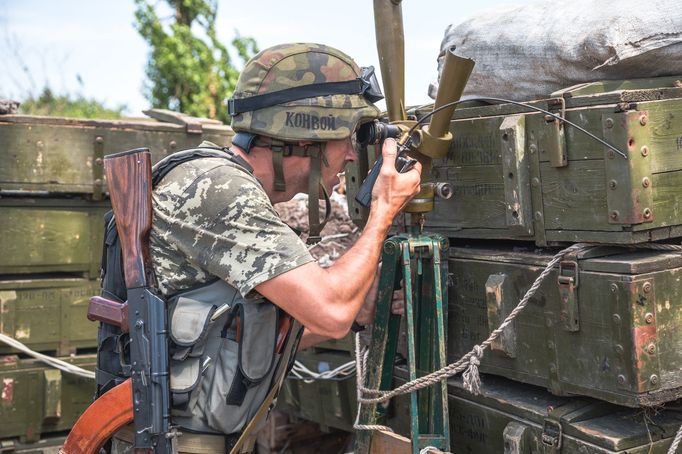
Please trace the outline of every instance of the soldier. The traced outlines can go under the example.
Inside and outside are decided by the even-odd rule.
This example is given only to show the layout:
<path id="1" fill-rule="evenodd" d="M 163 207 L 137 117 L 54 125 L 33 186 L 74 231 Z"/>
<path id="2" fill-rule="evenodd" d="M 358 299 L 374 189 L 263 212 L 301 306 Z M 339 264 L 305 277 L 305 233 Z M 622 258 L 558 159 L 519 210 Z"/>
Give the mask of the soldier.
<path id="1" fill-rule="evenodd" d="M 319 235 L 323 222 L 319 222 L 318 198 L 327 196 L 347 163 L 358 158 L 353 134 L 361 124 L 379 117 L 379 111 L 373 103 L 382 98 L 371 69 L 363 71 L 347 55 L 331 47 L 317 44 L 285 44 L 263 50 L 246 64 L 229 105 L 236 134 L 229 151 L 208 143 L 201 144 L 208 154 L 163 160 L 155 171 L 161 178 L 153 192 L 154 210 L 151 250 L 160 290 L 170 303 L 171 383 L 173 394 L 173 422 L 181 427 L 180 451 L 192 452 L 190 445 L 198 443 L 223 451 L 237 445 L 248 451 L 286 372 L 304 326 L 301 348 L 325 339 L 345 337 L 364 305 L 359 324 L 371 322 L 374 300 L 366 297 L 374 280 L 382 246 L 393 218 L 419 190 L 421 166 L 401 175 L 395 170 L 396 142 L 387 138 L 383 148 L 384 164 L 373 191 L 369 220 L 357 243 L 329 268 L 320 268 L 296 234 L 278 218 L 272 204 L 289 200 L 298 193 L 309 192 L 311 236 Z M 283 330 L 286 313 L 296 320 Z"/>

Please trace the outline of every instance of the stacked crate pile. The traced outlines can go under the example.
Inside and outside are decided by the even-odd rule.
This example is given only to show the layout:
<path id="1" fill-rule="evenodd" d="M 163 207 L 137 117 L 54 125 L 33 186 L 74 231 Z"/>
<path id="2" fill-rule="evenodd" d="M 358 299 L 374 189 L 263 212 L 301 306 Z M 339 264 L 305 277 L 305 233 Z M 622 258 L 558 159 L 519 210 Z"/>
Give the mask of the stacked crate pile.
<path id="1" fill-rule="evenodd" d="M 450 422 L 454 452 L 499 453 L 561 452 L 566 453 L 665 452 L 682 420 L 677 401 L 682 395 L 682 252 L 647 249 L 646 245 L 655 242 L 679 245 L 682 234 L 682 94 L 679 78 L 654 79 L 583 84 L 552 94 L 550 99 L 531 103 L 575 123 L 617 150 L 554 118 L 516 105 L 473 105 L 456 110 L 451 126 L 455 139 L 447 157 L 434 164 L 433 179 L 453 183 L 454 195 L 450 200 L 437 200 L 434 212 L 429 215 L 426 229 L 447 235 L 451 241 L 449 269 L 453 283 L 449 290 L 448 362 L 454 362 L 488 337 L 512 311 L 556 252 L 574 243 L 591 243 L 595 246 L 565 256 L 539 288 L 530 303 L 483 355 L 480 370 L 485 373 L 481 396 L 465 393 L 459 380 L 450 380 Z"/>
<path id="2" fill-rule="evenodd" d="M 155 161 L 174 151 L 197 146 L 205 139 L 223 145 L 230 143 L 231 129 L 219 122 L 197 119 L 165 111 L 149 111 L 150 119 L 90 120 L 9 115 L 0 115 L 0 283 L 0 333 L 22 343 L 34 351 L 57 357 L 86 369 L 95 370 L 97 325 L 86 318 L 89 297 L 98 294 L 103 231 L 103 216 L 109 209 L 102 158 L 107 154 L 139 147 L 150 147 Z M 0 442 L 2 449 L 20 450 L 43 438 L 68 430 L 94 397 L 94 380 L 72 375 L 50 367 L 0 342 Z"/>
<path id="3" fill-rule="evenodd" d="M 666 453 L 682 421 L 679 409 L 682 384 L 682 196 L 682 76 L 649 79 L 587 83 L 556 92 L 547 99 L 529 103 L 580 126 L 597 138 L 590 137 L 568 123 L 520 105 L 470 102 L 456 109 L 450 127 L 455 138 L 446 157 L 433 163 L 432 181 L 452 183 L 453 198 L 435 200 L 435 210 L 427 215 L 425 230 L 446 235 L 450 240 L 447 343 L 448 363 L 454 363 L 498 328 L 558 252 L 574 243 L 591 243 L 590 247 L 564 256 L 530 300 L 529 304 L 483 355 L 479 369 L 483 372 L 481 395 L 467 393 L 458 377 L 449 381 L 451 451 L 459 453 Z M 395 398 L 387 423 L 409 437 L 409 398 Z M 349 213 L 360 226 L 366 213 L 352 198 L 363 178 L 355 169 L 348 181 Z M 677 245 L 677 250 L 650 249 L 655 244 Z M 405 381 L 405 371 L 398 370 L 395 387 Z M 418 117 L 431 111 L 426 106 L 414 112 Z"/>

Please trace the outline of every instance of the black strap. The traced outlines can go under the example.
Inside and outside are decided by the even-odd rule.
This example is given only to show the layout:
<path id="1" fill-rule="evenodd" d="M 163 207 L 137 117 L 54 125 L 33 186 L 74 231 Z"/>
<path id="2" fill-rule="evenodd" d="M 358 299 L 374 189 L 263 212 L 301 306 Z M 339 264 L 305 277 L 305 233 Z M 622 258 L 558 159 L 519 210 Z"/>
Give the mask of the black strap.
<path id="1" fill-rule="evenodd" d="M 232 139 L 232 144 L 238 147 L 246 153 L 250 153 L 251 149 L 255 144 L 256 139 L 258 135 L 243 131 L 239 131 L 235 133 Z"/>
<path id="2" fill-rule="evenodd" d="M 360 78 L 348 81 L 319 83 L 290 88 L 261 95 L 257 95 L 246 98 L 236 98 L 229 99 L 227 103 L 228 109 L 228 113 L 232 116 L 244 112 L 253 111 L 302 99 L 339 94 L 360 94 L 365 92 L 367 88 L 367 83 Z"/>
<path id="3" fill-rule="evenodd" d="M 250 173 L 253 173 L 253 168 L 243 159 L 226 148 L 202 147 L 201 148 L 189 149 L 172 154 L 166 157 L 153 166 L 152 173 L 152 187 L 154 187 L 172 170 L 180 164 L 200 158 L 210 157 L 214 157 L 227 159 L 244 168 Z"/>
<path id="4" fill-rule="evenodd" d="M 234 378 L 226 397 L 226 404 L 240 406 L 243 404 L 246 394 L 252 383 L 243 375 L 241 368 L 237 367 Z"/>

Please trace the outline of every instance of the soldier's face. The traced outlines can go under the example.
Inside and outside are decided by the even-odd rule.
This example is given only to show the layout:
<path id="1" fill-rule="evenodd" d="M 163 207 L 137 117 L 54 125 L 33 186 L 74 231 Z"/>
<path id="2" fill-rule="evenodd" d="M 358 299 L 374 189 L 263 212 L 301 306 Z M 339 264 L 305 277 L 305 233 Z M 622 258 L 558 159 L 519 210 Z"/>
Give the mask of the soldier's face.
<path id="1" fill-rule="evenodd" d="M 322 180 L 325 187 L 329 193 L 339 182 L 338 174 L 344 171 L 347 163 L 353 161 L 357 160 L 357 153 L 350 138 L 341 140 L 329 141 L 326 146 L 326 156 L 329 166 L 322 165 Z"/>

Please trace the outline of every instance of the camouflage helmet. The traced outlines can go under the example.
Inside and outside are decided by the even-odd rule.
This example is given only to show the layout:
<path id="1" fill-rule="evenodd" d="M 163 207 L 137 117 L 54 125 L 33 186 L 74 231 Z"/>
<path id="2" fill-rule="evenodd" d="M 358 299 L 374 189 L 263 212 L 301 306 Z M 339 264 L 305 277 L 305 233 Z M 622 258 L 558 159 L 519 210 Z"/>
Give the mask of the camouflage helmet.
<path id="1" fill-rule="evenodd" d="M 249 61 L 241 73 L 232 99 L 228 100 L 228 110 L 232 118 L 232 129 L 282 140 L 302 140 L 323 141 L 344 139 L 351 136 L 358 124 L 379 117 L 379 110 L 373 103 L 383 98 L 372 68 L 360 68 L 349 56 L 338 50 L 325 45 L 309 43 L 295 43 L 278 45 L 262 51 Z"/>

